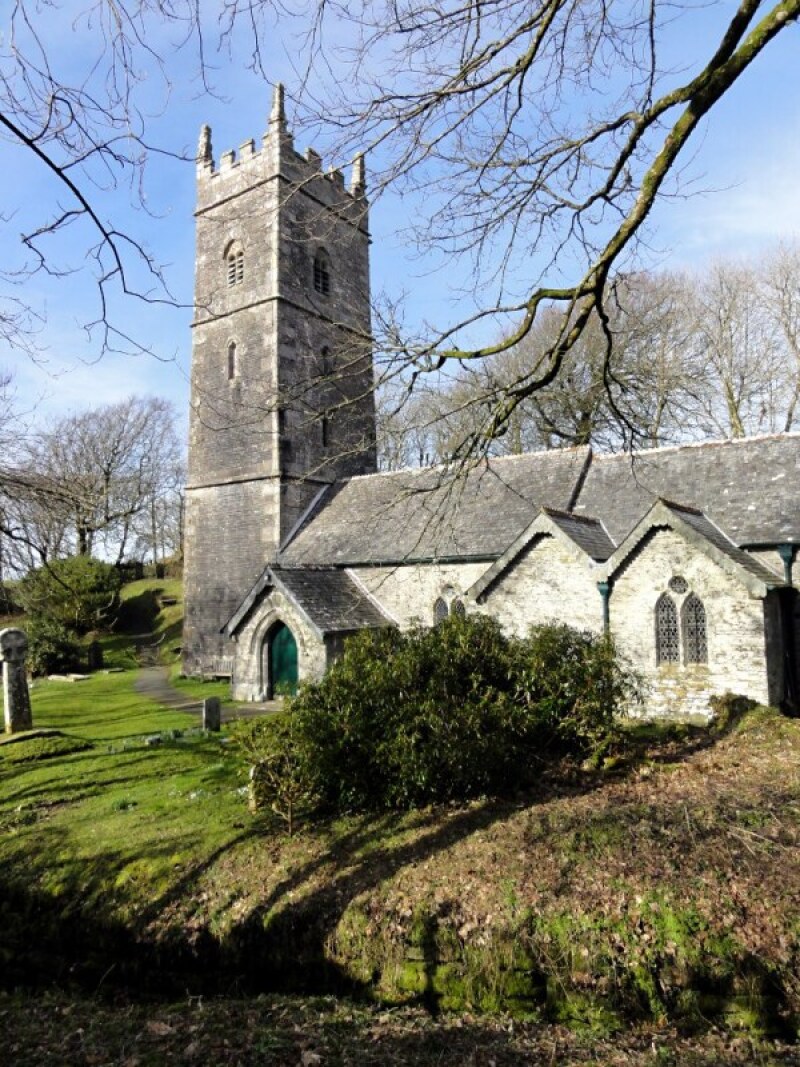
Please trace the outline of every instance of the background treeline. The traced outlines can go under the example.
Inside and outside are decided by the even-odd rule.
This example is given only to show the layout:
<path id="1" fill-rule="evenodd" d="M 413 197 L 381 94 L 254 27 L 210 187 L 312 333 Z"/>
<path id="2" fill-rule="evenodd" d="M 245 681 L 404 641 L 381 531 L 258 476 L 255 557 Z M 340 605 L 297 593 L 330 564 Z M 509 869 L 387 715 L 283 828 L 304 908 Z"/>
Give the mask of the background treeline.
<path id="1" fill-rule="evenodd" d="M 3 578 L 15 577 L 70 556 L 93 558 L 113 564 L 134 560 L 158 563 L 181 554 L 184 486 L 186 481 L 184 436 L 173 405 L 162 398 L 138 396 L 38 423 L 35 411 L 26 415 L 15 410 L 11 383 L 6 383 L 0 468 L 0 542 Z"/>
<path id="2" fill-rule="evenodd" d="M 485 447 L 492 454 L 499 455 L 589 443 L 602 449 L 650 447 L 713 437 L 731 437 L 800 429 L 800 243 L 777 245 L 757 261 L 719 261 L 699 272 L 677 271 L 618 276 L 605 302 L 606 323 L 597 315 L 565 360 L 556 381 L 527 398 L 514 410 L 502 435 Z M 561 316 L 555 311 L 541 319 L 522 343 L 488 361 L 462 362 L 456 374 L 420 376 L 411 393 L 398 381 L 382 393 L 379 408 L 379 435 L 384 469 L 444 462 L 479 444 L 500 399 L 539 376 L 538 356 L 556 336 Z"/>

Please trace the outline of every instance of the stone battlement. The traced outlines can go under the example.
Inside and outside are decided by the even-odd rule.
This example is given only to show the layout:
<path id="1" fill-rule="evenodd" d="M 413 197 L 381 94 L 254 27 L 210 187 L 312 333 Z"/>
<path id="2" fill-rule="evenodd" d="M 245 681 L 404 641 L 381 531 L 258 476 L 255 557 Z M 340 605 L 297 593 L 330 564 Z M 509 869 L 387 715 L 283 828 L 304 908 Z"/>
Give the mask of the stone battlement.
<path id="1" fill-rule="evenodd" d="M 324 170 L 322 157 L 310 146 L 303 155 L 295 150 L 292 135 L 286 124 L 283 86 L 279 84 L 275 86 L 268 127 L 259 150 L 253 138 L 243 142 L 238 149 L 222 151 L 217 164 L 214 159 L 210 126 L 201 127 L 197 158 L 198 210 L 213 202 L 219 202 L 221 196 L 236 196 L 239 189 L 250 188 L 254 182 L 280 177 L 297 187 L 307 187 L 328 206 L 336 202 L 357 205 L 363 213 L 365 205 L 365 171 L 363 155 L 358 155 L 353 162 L 350 184 L 346 186 L 344 172 L 334 167 Z"/>

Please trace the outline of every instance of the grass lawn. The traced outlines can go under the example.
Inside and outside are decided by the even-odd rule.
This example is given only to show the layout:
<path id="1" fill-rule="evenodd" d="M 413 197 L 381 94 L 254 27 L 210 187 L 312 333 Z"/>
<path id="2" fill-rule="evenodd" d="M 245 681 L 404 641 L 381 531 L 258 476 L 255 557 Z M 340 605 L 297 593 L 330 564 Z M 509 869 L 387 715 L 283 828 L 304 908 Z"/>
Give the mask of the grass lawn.
<path id="1" fill-rule="evenodd" d="M 145 907 L 155 908 L 161 895 L 176 885 L 182 869 L 202 862 L 236 838 L 235 824 L 246 813 L 239 791 L 244 782 L 241 765 L 219 735 L 202 735 L 196 715 L 162 709 L 133 691 L 134 674 L 97 674 L 79 683 L 40 681 L 31 692 L 35 727 L 55 729 L 92 747 L 54 758 L 20 762 L 20 750 L 29 749 L 34 757 L 49 738 L 0 746 L 0 826 L 4 832 L 0 854 L 11 882 L 18 871 L 42 894 L 58 897 L 76 895 L 118 919 Z"/>

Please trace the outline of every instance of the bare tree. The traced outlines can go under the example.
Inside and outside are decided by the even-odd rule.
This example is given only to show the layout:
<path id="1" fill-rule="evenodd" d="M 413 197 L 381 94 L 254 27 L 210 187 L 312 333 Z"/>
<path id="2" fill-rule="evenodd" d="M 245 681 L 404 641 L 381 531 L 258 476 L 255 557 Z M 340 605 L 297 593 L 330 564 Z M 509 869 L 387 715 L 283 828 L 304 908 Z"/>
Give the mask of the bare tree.
<path id="1" fill-rule="evenodd" d="M 703 420 L 706 431 L 732 437 L 740 437 L 750 433 L 775 430 L 781 427 L 787 392 L 785 385 L 784 354 L 774 319 L 768 314 L 757 272 L 754 267 L 742 263 L 716 262 L 706 276 L 697 280 L 691 296 L 687 296 L 687 313 L 693 317 L 692 332 L 697 355 L 698 373 L 706 385 L 702 392 Z"/>
<path id="2" fill-rule="evenodd" d="M 655 202 L 676 176 L 680 156 L 696 129 L 740 76 L 800 14 L 800 0 L 747 0 L 718 8 L 718 33 L 705 58 L 677 74 L 664 56 L 672 33 L 691 25 L 692 10 L 664 3 L 635 4 L 569 0 L 491 0 L 477 5 L 468 0 L 436 5 L 413 0 L 403 5 L 366 3 L 323 6 L 317 29 L 318 62 L 305 82 L 310 122 L 339 124 L 343 147 L 372 146 L 392 161 L 377 181 L 425 195 L 415 236 L 424 247 L 473 258 L 475 313 L 401 341 L 391 328 L 381 340 L 386 360 L 413 376 L 440 371 L 446 365 L 486 360 L 532 336 L 537 340 L 526 364 L 495 398 L 461 452 L 487 451 L 518 407 L 550 386 L 570 365 L 569 355 L 595 319 L 599 324 L 608 363 L 612 347 L 608 290 L 615 271 L 623 270 Z M 515 322 L 501 341 L 472 347 L 467 339 L 476 323 L 499 314 Z M 349 44 L 333 57 L 325 33 L 327 15 L 350 24 Z M 534 327 L 557 309 L 560 328 L 538 334 Z M 341 65 L 350 61 L 351 76 L 341 77 Z M 326 68 L 335 75 L 319 86 Z"/>
<path id="3" fill-rule="evenodd" d="M 742 75 L 800 15 L 800 0 L 743 0 L 715 9 L 719 29 L 705 57 L 676 72 L 668 56 L 670 40 L 692 34 L 693 5 L 585 0 L 474 0 L 339 3 L 308 4 L 298 15 L 308 46 L 300 59 L 295 107 L 305 109 L 306 122 L 339 130 L 342 154 L 364 149 L 390 162 L 372 181 L 374 194 L 387 185 L 422 194 L 416 238 L 423 248 L 472 257 L 474 312 L 454 322 L 426 325 L 411 337 L 390 319 L 376 340 L 385 358 L 381 375 L 423 375 L 486 360 L 531 336 L 542 341 L 514 377 L 489 395 L 476 428 L 461 444 L 461 454 L 486 451 L 510 425 L 515 411 L 569 370 L 571 352 L 586 331 L 596 328 L 605 347 L 605 381 L 612 348 L 608 289 L 615 273 L 629 269 L 628 258 L 657 199 L 670 188 L 695 130 Z M 170 300 L 163 275 L 140 239 L 116 225 L 103 191 L 124 181 L 139 196 L 143 164 L 156 148 L 150 145 L 141 91 L 159 78 L 168 95 L 170 58 L 177 47 L 194 48 L 200 84 L 207 87 L 206 36 L 213 28 L 216 45 L 247 33 L 254 67 L 260 70 L 276 10 L 273 0 L 227 0 L 214 30 L 217 10 L 189 0 L 94 2 L 77 14 L 50 3 L 44 20 L 34 0 L 16 0 L 0 57 L 0 128 L 51 173 L 57 191 L 37 222 L 22 235 L 22 259 L 5 269 L 7 305 L 0 309 L 0 326 L 9 342 L 19 342 L 31 318 L 14 284 L 38 271 L 58 275 L 88 263 L 98 282 L 98 307 L 89 324 L 100 330 L 99 348 L 136 349 L 142 343 L 115 324 L 111 314 L 117 294 L 134 295 L 145 301 Z M 473 328 L 489 316 L 513 324 L 496 343 L 472 345 Z M 77 27 L 88 55 L 83 70 L 60 48 L 63 29 Z M 69 234 L 76 256 L 61 262 L 52 239 Z M 536 324 L 558 311 L 558 328 L 537 333 Z M 336 35 L 327 36 L 328 19 L 336 19 Z"/>
<path id="4" fill-rule="evenodd" d="M 764 295 L 765 304 L 777 327 L 785 349 L 784 357 L 781 361 L 780 376 L 786 401 L 783 429 L 789 431 L 797 425 L 800 396 L 800 243 L 781 243 L 767 254 L 761 266 L 761 291 Z"/>
<path id="5" fill-rule="evenodd" d="M 6 511 L 8 535 L 25 549 L 19 563 L 31 566 L 67 552 L 101 556 L 113 562 L 122 560 L 139 536 L 135 527 L 150 523 L 151 517 L 172 502 L 179 503 L 175 488 L 183 483 L 182 454 L 175 426 L 175 411 L 170 403 L 154 397 L 132 397 L 123 402 L 61 418 L 31 438 L 25 450 L 16 493 L 9 495 Z M 157 543 L 150 550 L 159 553 L 162 535 L 157 531 Z"/>

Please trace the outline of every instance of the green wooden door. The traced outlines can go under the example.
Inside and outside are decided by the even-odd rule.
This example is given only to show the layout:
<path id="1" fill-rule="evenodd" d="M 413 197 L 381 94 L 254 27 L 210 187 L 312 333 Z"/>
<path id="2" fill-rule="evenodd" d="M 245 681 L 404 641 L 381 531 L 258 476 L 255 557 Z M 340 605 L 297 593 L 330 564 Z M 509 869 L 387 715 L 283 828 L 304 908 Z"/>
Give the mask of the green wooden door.
<path id="1" fill-rule="evenodd" d="M 297 689 L 298 675 L 298 661 L 296 640 L 290 630 L 284 623 L 279 623 L 272 632 L 269 645 L 271 696 L 286 695 L 294 695 Z"/>

